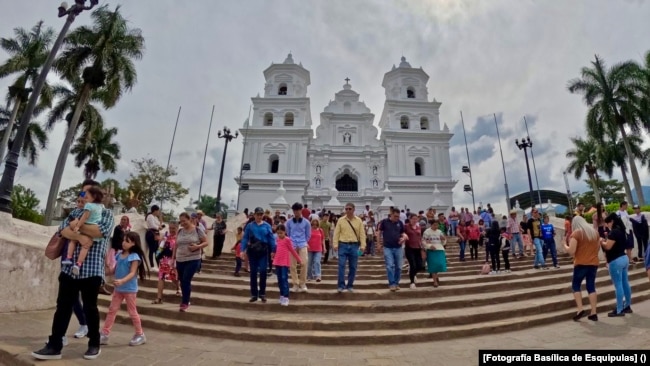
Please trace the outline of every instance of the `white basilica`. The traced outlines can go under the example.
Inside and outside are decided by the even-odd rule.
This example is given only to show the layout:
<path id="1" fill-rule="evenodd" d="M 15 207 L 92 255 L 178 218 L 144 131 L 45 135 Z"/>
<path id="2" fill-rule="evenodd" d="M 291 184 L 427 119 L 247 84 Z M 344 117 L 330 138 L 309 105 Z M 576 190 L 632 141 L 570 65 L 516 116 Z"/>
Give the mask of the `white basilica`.
<path id="1" fill-rule="evenodd" d="M 338 189 L 338 199 L 341 203 L 352 202 L 361 210 L 366 204 L 376 208 L 384 198 L 383 192 L 388 186 L 393 203 L 400 208 L 407 207 L 416 212 L 432 206 L 443 211 L 452 205 L 452 190 L 456 183 L 452 180 L 449 151 L 449 141 L 452 136 L 445 124 L 442 128 L 439 118 L 440 103 L 435 100 L 429 101 L 427 85 L 429 77 L 421 68 L 413 68 L 403 56 L 400 64 L 384 75 L 382 85 L 385 90 L 384 108 L 377 127 L 373 125 L 375 116 L 347 82 L 324 109 L 314 135 L 309 97 L 310 73 L 289 54 L 283 63 L 273 64 L 264 71 L 265 81 L 264 96 L 252 97 L 253 111 L 251 119 L 240 131 L 244 137 L 243 174 L 236 179 L 242 190 L 238 208 L 268 207 L 276 198 L 281 181 L 286 192 L 285 196 L 288 203 L 299 202 L 308 204 L 310 208 L 323 207 L 330 200 L 332 188 Z"/>

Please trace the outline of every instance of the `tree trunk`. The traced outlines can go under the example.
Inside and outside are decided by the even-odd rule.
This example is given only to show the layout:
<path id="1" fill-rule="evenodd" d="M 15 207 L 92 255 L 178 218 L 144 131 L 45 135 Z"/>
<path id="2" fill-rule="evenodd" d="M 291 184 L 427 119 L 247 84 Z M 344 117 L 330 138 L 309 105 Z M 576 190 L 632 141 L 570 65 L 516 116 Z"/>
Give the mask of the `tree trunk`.
<path id="1" fill-rule="evenodd" d="M 595 197 L 596 204 L 602 201 L 601 200 L 598 184 L 598 178 L 597 174 L 590 174 L 590 178 L 592 182 L 593 187 L 592 187 L 594 194 L 594 199 Z"/>
<path id="2" fill-rule="evenodd" d="M 631 189 L 627 175 L 626 171 L 624 167 L 621 167 L 622 178 L 624 184 L 625 194 L 627 202 L 631 203 L 633 202 L 632 198 Z"/>
<path id="3" fill-rule="evenodd" d="M 76 132 L 81 115 L 88 102 L 92 89 L 91 84 L 84 84 L 78 101 L 57 160 L 48 196 L 47 204 L 45 212 L 44 223 L 45 226 L 50 226 L 53 218 L 53 210 L 60 187 L 62 177 L 73 140 L 76 134 Z"/>
<path id="4" fill-rule="evenodd" d="M 625 129 L 623 124 L 618 124 L 622 135 L 622 139 L 624 144 L 633 181 L 637 195 L 637 203 L 642 206 L 646 204 L 645 203 L 643 192 L 643 187 L 642 187 L 639 175 L 634 157 L 631 152 L 631 150 Z"/>
<path id="5" fill-rule="evenodd" d="M 0 161 L 3 161 L 7 150 L 10 137 L 12 133 L 13 126 L 17 117 L 18 111 L 22 102 L 19 96 L 14 97 L 14 108 L 11 115 L 1 142 L 0 143 Z"/>

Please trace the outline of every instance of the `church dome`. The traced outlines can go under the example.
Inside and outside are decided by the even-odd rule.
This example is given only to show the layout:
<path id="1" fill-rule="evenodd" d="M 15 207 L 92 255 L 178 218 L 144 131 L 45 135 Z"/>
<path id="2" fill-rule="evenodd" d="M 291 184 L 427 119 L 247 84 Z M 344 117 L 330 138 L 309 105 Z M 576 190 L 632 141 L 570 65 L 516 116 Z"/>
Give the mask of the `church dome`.
<path id="1" fill-rule="evenodd" d="M 401 61 L 399 65 L 400 68 L 411 68 L 411 66 L 409 62 L 407 62 L 405 57 L 403 55 L 401 58 Z"/>

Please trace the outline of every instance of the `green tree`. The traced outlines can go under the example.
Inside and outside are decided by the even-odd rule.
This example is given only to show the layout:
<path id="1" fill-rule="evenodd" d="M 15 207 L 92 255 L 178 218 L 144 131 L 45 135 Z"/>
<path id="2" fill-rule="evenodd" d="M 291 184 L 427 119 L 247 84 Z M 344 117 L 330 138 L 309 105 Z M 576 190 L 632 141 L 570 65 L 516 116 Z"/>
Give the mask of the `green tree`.
<path id="1" fill-rule="evenodd" d="M 143 158 L 138 160 L 131 160 L 135 168 L 135 173 L 131 173 L 129 179 L 126 181 L 129 192 L 129 197 L 130 201 L 127 207 L 136 207 L 139 212 L 148 212 L 148 204 L 153 201 L 162 201 L 176 204 L 188 194 L 189 190 L 183 187 L 181 183 L 177 182 L 173 179 L 177 174 L 176 169 L 172 166 L 167 169 L 157 163 L 155 159 L 149 158 Z"/>
<path id="2" fill-rule="evenodd" d="M 117 134 L 117 128 L 97 128 L 91 132 L 90 138 L 79 138 L 70 152 L 75 155 L 75 165 L 79 167 L 84 164 L 84 177 L 87 179 L 95 179 L 97 175 L 100 171 L 115 173 L 117 168 L 117 161 L 121 158 L 119 145 L 112 140 Z"/>
<path id="3" fill-rule="evenodd" d="M 92 12 L 93 26 L 82 26 L 76 29 L 66 37 L 64 51 L 56 63 L 56 69 L 67 80 L 75 80 L 81 76 L 83 82 L 73 115 L 58 158 L 51 185 L 46 208 L 45 221 L 47 225 L 51 220 L 55 199 L 57 195 L 68 155 L 82 114 L 95 90 L 105 108 L 111 108 L 117 103 L 125 91 L 130 91 L 137 81 L 137 75 L 133 61 L 141 59 L 144 46 L 144 39 L 140 30 L 130 28 L 127 21 L 120 12 L 119 6 L 112 11 L 105 5 Z"/>
<path id="4" fill-rule="evenodd" d="M 217 213 L 216 204 L 216 197 L 211 196 L 207 195 L 202 195 L 200 200 L 194 201 L 194 204 L 197 205 L 196 209 L 203 211 L 205 215 L 209 217 L 213 217 Z M 221 212 L 224 212 L 228 209 L 228 205 L 221 202 Z"/>
<path id="5" fill-rule="evenodd" d="M 590 136 L 599 137 L 607 135 L 614 136 L 619 132 L 625 148 L 626 155 L 640 206 L 645 204 L 639 175 L 629 141 L 629 133 L 639 135 L 650 127 L 649 121 L 640 118 L 642 114 L 641 102 L 642 84 L 639 80 L 639 66 L 631 61 L 623 62 L 607 68 L 603 60 L 596 55 L 591 67 L 584 67 L 581 71 L 581 77 L 569 81 L 568 90 L 572 93 L 582 94 L 585 103 L 589 108 L 586 118 L 587 131 Z"/>
<path id="6" fill-rule="evenodd" d="M 11 193 L 12 215 L 14 218 L 39 224 L 42 224 L 42 217 L 37 210 L 40 203 L 34 192 L 30 189 L 18 184 L 19 185 L 15 185 Z"/>
<path id="7" fill-rule="evenodd" d="M 29 164 L 34 166 L 36 164 L 40 151 L 47 148 L 48 142 L 48 138 L 47 134 L 41 125 L 35 121 L 31 121 L 24 139 L 21 151 L 21 155 L 28 160 Z M 18 129 L 18 124 L 11 123 L 11 114 L 7 109 L 0 107 L 0 134 L 2 141 L 7 140 L 9 149 L 13 146 L 13 142 L 15 138 L 15 134 Z M 35 109 L 33 118 L 37 118 L 38 114 L 41 110 Z M 24 105 L 20 107 L 21 113 L 25 106 Z M 5 139 L 5 134 L 9 134 Z"/>
<path id="8" fill-rule="evenodd" d="M 62 84 L 55 85 L 53 88 L 53 94 L 56 98 L 57 102 L 49 113 L 46 125 L 46 130 L 52 130 L 58 121 L 67 121 L 68 133 L 72 124 L 72 118 L 81 94 L 82 83 L 81 79 L 70 80 L 70 85 Z M 91 95 L 90 101 L 85 106 L 81 113 L 81 117 L 76 125 L 73 137 L 80 139 L 90 140 L 93 131 L 99 128 L 103 128 L 104 124 L 103 118 L 98 107 L 90 102 L 100 102 L 100 94 L 96 92 Z"/>
<path id="9" fill-rule="evenodd" d="M 78 184 L 61 191 L 59 194 L 59 198 L 64 200 L 69 204 L 71 204 L 75 202 L 77 198 L 83 187 L 82 186 L 82 182 Z"/>
<path id="10" fill-rule="evenodd" d="M 108 190 L 112 189 L 115 200 L 120 202 L 126 207 L 128 202 L 129 194 L 128 189 L 122 187 L 122 185 L 116 179 L 108 178 L 100 183 L 102 187 L 108 191 Z"/>
<path id="11" fill-rule="evenodd" d="M 598 183 L 597 189 L 600 195 L 601 199 L 604 199 L 606 203 L 621 202 L 625 199 L 625 194 L 622 192 L 624 184 L 614 179 L 609 180 L 605 179 L 599 179 L 597 185 Z M 579 201 L 583 203 L 587 206 L 592 206 L 601 201 L 600 199 L 596 201 L 593 183 L 589 180 L 584 180 L 591 189 L 580 194 L 579 197 Z"/>
<path id="12" fill-rule="evenodd" d="M 628 202 L 633 202 L 632 197 L 632 193 L 627 175 L 628 167 L 625 147 L 622 140 L 606 139 L 599 145 L 600 160 L 601 170 L 611 178 L 615 167 L 619 168 L 621 172 L 623 181 L 623 187 L 625 190 L 625 197 Z M 643 165 L 646 165 L 650 159 L 650 149 L 642 149 L 643 139 L 636 135 L 628 136 L 630 148 L 635 160 L 640 160 Z"/>
<path id="13" fill-rule="evenodd" d="M 567 158 L 572 159 L 567 168 L 567 172 L 574 173 L 575 179 L 580 179 L 585 172 L 589 178 L 590 185 L 593 189 L 596 202 L 600 202 L 600 197 L 598 181 L 599 180 L 598 171 L 599 157 L 596 150 L 598 143 L 595 139 L 591 138 L 584 140 L 578 137 L 571 138 L 571 140 L 574 145 L 573 149 L 567 151 L 566 156 Z"/>
<path id="14" fill-rule="evenodd" d="M 49 54 L 51 45 L 56 35 L 52 28 L 45 28 L 41 20 L 29 32 L 22 28 L 14 28 L 14 38 L 0 38 L 0 48 L 9 54 L 9 58 L 0 66 L 0 79 L 17 73 L 17 78 L 9 88 L 8 103 L 14 102 L 12 110 L 9 116 L 5 130 L 13 131 L 16 125 L 15 121 L 19 119 L 32 89 L 27 87 L 35 84 L 41 69 Z M 41 92 L 35 114 L 52 105 L 52 89 L 46 81 Z M 0 161 L 2 161 L 9 145 L 10 134 L 4 134 L 0 144 Z"/>

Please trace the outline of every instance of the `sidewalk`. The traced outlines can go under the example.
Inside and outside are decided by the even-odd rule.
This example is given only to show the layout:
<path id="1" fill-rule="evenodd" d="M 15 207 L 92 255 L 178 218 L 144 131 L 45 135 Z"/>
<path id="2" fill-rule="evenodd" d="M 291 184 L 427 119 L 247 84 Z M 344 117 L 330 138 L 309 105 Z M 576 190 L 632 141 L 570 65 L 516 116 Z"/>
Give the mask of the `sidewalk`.
<path id="1" fill-rule="evenodd" d="M 424 365 L 469 366 L 478 364 L 478 349 L 650 349 L 648 338 L 650 331 L 650 301 L 632 305 L 636 314 L 620 318 L 607 318 L 606 314 L 600 314 L 600 322 L 594 323 L 584 320 L 578 324 L 570 321 L 515 332 L 443 341 L 404 345 L 387 345 L 348 347 L 332 347 L 244 342 L 183 335 L 144 329 L 149 343 L 138 347 L 129 347 L 128 342 L 134 333 L 131 326 L 116 324 L 111 335 L 111 345 L 103 347 L 101 356 L 96 361 L 85 361 L 81 357 L 86 348 L 86 339 L 80 340 L 69 337 L 70 344 L 63 350 L 63 361 L 38 362 L 29 356 L 32 351 L 42 347 L 51 327 L 52 311 L 0 314 L 0 365 L 45 365 L 50 366 L 73 365 L 157 365 L 189 366 L 200 365 L 304 365 L 308 366 L 333 365 Z M 69 331 L 70 335 L 76 330 L 77 324 L 73 317 Z M 567 309 L 567 319 L 571 316 L 572 309 Z"/>

